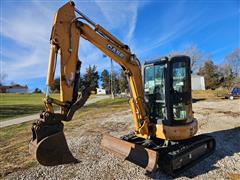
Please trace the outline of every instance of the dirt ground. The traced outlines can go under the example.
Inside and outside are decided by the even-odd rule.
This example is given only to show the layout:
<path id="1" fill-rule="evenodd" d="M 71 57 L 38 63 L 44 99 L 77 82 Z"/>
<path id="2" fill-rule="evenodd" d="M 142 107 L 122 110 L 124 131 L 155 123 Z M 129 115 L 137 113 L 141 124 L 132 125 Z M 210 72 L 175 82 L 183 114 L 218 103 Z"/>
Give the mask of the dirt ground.
<path id="1" fill-rule="evenodd" d="M 166 175 L 162 172 L 146 173 L 145 170 L 133 164 L 118 158 L 102 149 L 99 145 L 101 138 L 103 134 L 110 134 L 118 137 L 130 132 L 133 128 L 132 113 L 128 110 L 124 110 L 110 116 L 99 119 L 97 118 L 86 117 L 81 126 L 73 128 L 71 132 L 67 134 L 67 138 L 69 146 L 75 157 L 81 161 L 80 163 L 64 165 L 53 167 L 46 167 L 39 165 L 29 169 L 19 171 L 9 174 L 5 179 L 142 179 L 171 179 L 171 177 Z M 199 122 L 199 134 L 204 133 L 208 133 L 216 138 L 217 143 L 216 152 L 212 155 L 199 163 L 176 178 L 179 179 L 240 179 L 240 100 L 204 100 L 195 102 L 193 105 L 194 114 Z"/>

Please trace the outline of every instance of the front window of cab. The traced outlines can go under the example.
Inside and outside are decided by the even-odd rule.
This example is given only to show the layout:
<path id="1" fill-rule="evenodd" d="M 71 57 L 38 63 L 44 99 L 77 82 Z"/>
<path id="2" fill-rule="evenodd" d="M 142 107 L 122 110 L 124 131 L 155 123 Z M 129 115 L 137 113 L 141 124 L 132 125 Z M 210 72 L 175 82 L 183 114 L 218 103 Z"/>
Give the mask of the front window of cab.
<path id="1" fill-rule="evenodd" d="M 190 111 L 190 107 L 188 103 L 185 101 L 188 99 L 189 91 L 189 85 L 187 73 L 188 73 L 187 70 L 186 62 L 174 62 L 173 65 L 172 73 L 173 77 L 173 85 L 172 83 L 173 91 L 173 110 L 174 120 L 187 120 L 188 118 L 188 111 Z"/>
<path id="2" fill-rule="evenodd" d="M 154 89 L 155 85 L 154 84 L 154 66 L 147 66 L 147 68 L 146 66 L 144 70 L 145 78 L 144 89 L 146 94 L 152 94 L 154 93 Z"/>
<path id="3" fill-rule="evenodd" d="M 164 65 L 150 65 L 145 67 L 144 72 L 144 83 L 145 99 L 149 112 L 150 116 L 150 120 L 154 121 L 155 122 L 159 120 L 163 120 L 166 116 L 165 94 L 165 69 Z"/>

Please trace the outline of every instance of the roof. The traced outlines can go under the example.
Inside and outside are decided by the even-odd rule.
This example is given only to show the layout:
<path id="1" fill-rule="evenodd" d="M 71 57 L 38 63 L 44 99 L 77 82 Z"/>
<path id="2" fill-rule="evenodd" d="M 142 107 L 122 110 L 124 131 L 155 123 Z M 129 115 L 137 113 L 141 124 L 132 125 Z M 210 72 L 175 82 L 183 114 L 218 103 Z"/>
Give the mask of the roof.
<path id="1" fill-rule="evenodd" d="M 192 74 L 191 77 L 194 78 L 204 77 L 205 76 L 195 75 L 197 74 Z"/>
<path id="2" fill-rule="evenodd" d="M 26 86 L 22 86 L 18 84 L 14 84 L 16 85 L 6 86 L 0 86 L 0 89 L 28 89 L 28 87 Z"/>
<path id="3" fill-rule="evenodd" d="M 189 56 L 183 55 L 168 55 L 170 56 L 165 56 L 155 59 L 148 60 L 143 63 L 144 65 L 151 64 L 157 64 L 163 62 L 170 61 L 176 58 L 182 59 L 183 58 L 188 58 L 189 60 Z"/>

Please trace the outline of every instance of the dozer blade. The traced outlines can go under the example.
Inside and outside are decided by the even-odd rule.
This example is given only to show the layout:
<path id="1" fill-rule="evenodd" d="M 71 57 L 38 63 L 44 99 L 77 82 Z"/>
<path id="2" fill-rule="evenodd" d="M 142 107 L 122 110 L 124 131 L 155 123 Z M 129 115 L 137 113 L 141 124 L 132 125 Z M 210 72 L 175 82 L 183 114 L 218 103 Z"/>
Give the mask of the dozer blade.
<path id="1" fill-rule="evenodd" d="M 57 165 L 70 163 L 74 163 L 78 162 L 78 160 L 74 158 L 68 147 L 66 140 L 66 139 L 63 132 L 59 132 L 52 135 L 46 137 L 41 140 L 42 141 L 37 142 L 37 139 L 31 141 L 29 145 L 29 152 L 33 157 L 37 159 L 37 160 L 41 165 L 48 166 L 53 166 Z"/>
<path id="2" fill-rule="evenodd" d="M 101 146 L 110 151 L 115 153 L 121 157 L 125 160 L 127 160 L 137 165 L 146 169 L 146 170 L 151 172 L 152 171 L 156 170 L 158 161 L 158 154 L 157 152 L 143 147 L 143 146 L 128 142 L 108 135 L 104 135 L 102 140 L 101 142 Z"/>

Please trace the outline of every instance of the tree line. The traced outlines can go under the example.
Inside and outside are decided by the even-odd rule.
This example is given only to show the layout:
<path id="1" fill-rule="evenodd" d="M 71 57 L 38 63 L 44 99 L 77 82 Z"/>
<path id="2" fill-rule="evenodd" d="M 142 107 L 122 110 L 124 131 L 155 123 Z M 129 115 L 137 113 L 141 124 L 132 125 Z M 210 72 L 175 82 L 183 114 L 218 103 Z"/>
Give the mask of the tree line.
<path id="1" fill-rule="evenodd" d="M 105 69 L 99 74 L 95 65 L 92 66 L 88 65 L 90 66 L 86 68 L 85 73 L 80 76 L 79 85 L 79 90 L 80 92 L 82 87 L 88 87 L 90 86 L 93 90 L 94 91 L 101 86 L 104 90 L 105 89 L 107 94 L 112 94 L 111 90 L 115 94 L 123 93 L 124 92 L 128 92 L 128 82 L 123 70 L 117 71 L 113 71 L 112 74 L 107 70 Z M 51 91 L 56 93 L 60 91 L 60 78 L 56 78 L 54 81 L 53 85 L 51 87 Z"/>
<path id="2" fill-rule="evenodd" d="M 196 75 L 204 76 L 206 89 L 215 89 L 220 87 L 230 89 L 233 85 L 235 83 L 240 82 L 240 48 L 237 48 L 224 57 L 223 62 L 220 64 L 214 64 L 213 60 L 212 59 L 212 55 L 209 53 L 205 53 L 199 50 L 195 45 L 191 45 L 181 52 L 174 52 L 171 54 L 185 54 L 191 57 L 191 63 L 192 73 Z"/>
<path id="3" fill-rule="evenodd" d="M 184 54 L 190 56 L 191 60 L 191 64 L 192 74 L 197 75 L 204 76 L 206 89 L 215 89 L 221 87 L 229 89 L 233 86 L 233 84 L 240 81 L 240 48 L 235 49 L 227 55 L 226 55 L 222 64 L 214 64 L 211 54 L 205 53 L 198 49 L 194 44 L 181 51 L 172 52 L 171 55 Z M 97 87 L 98 89 L 101 83 L 102 88 L 105 89 L 107 94 L 111 94 L 111 81 L 112 83 L 112 91 L 116 94 L 128 91 L 128 83 L 125 75 L 123 70 L 117 71 L 112 71 L 112 79 L 109 71 L 105 69 L 99 74 L 95 65 L 86 68 L 85 72 L 80 78 L 80 88 L 83 86 L 91 86 L 95 92 Z M 54 82 L 53 86 L 51 87 L 52 91 L 59 92 L 59 88 L 60 80 L 58 77 Z"/>
<path id="4" fill-rule="evenodd" d="M 221 64 L 215 64 L 210 53 L 203 52 L 198 49 L 196 45 L 191 45 L 181 51 L 175 51 L 170 53 L 171 55 L 184 54 L 190 56 L 191 62 L 192 74 L 204 76 L 206 89 L 215 89 L 221 87 L 230 89 L 235 82 L 240 82 L 240 48 L 235 48 L 233 51 L 226 55 Z M 91 86 L 94 91 L 101 85 L 104 90 L 109 94 L 111 93 L 111 82 L 112 84 L 112 90 L 115 94 L 124 92 L 128 91 L 128 83 L 125 75 L 122 70 L 118 71 L 113 71 L 112 74 L 107 70 L 105 68 L 100 74 L 97 70 L 96 66 L 94 65 L 86 68 L 85 73 L 81 74 L 80 79 L 79 88 L 86 86 Z M 52 92 L 60 92 L 60 78 L 56 78 L 51 88 Z M 3 85 L 6 78 L 7 74 L 2 72 L 0 75 L 0 85 Z M 34 92 L 40 93 L 41 91 L 40 89 L 36 88 Z"/>

